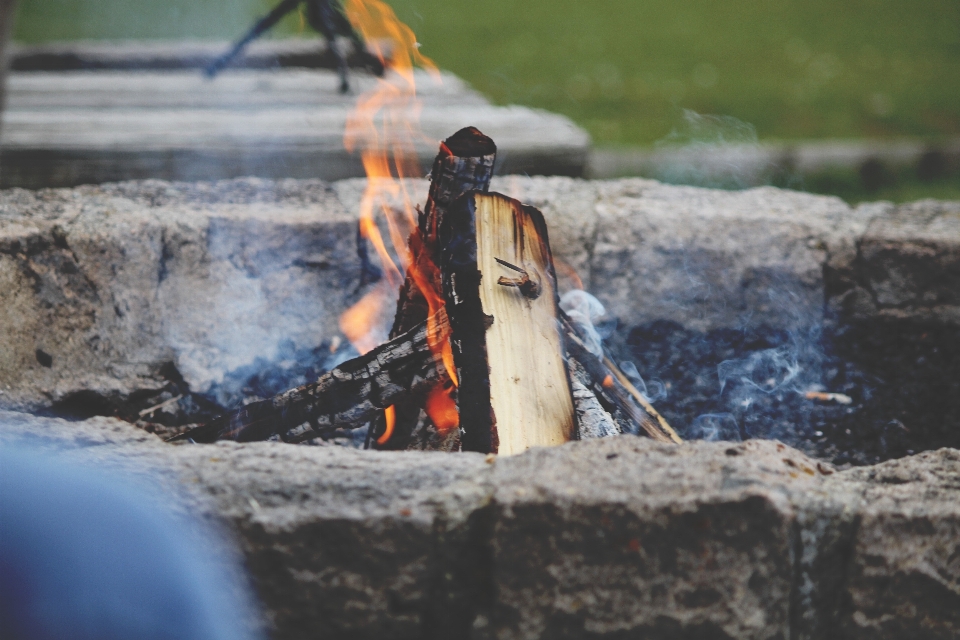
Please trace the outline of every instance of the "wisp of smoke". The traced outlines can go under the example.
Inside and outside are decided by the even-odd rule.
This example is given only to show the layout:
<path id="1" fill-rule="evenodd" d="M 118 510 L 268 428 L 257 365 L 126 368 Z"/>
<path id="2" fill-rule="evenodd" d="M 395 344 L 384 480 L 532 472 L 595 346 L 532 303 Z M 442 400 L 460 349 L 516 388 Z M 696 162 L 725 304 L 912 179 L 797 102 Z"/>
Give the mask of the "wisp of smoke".
<path id="1" fill-rule="evenodd" d="M 667 397 L 667 391 L 665 385 L 659 380 L 654 379 L 647 382 L 642 378 L 633 362 L 628 361 L 624 361 L 619 363 L 620 370 L 624 373 L 634 386 L 648 401 L 652 403 Z"/>
<path id="2" fill-rule="evenodd" d="M 729 413 L 720 413 L 718 414 L 705 414 L 696 418 L 687 430 L 687 437 L 691 439 L 699 439 L 709 441 L 741 441 L 742 439 L 739 426 L 734 415 Z"/>
<path id="3" fill-rule="evenodd" d="M 798 378 L 803 369 L 797 359 L 797 355 L 793 349 L 787 346 L 753 352 L 743 359 L 722 361 L 717 369 L 722 394 L 729 380 L 735 380 L 764 393 L 770 394 L 783 389 Z"/>
<path id="4" fill-rule="evenodd" d="M 803 394 L 812 388 L 819 388 L 822 376 L 821 367 L 824 357 L 820 340 L 820 328 L 806 317 L 798 306 L 792 305 L 790 296 L 771 291 L 771 298 L 794 316 L 791 327 L 785 331 L 783 343 L 746 353 L 743 357 L 727 359 L 715 366 L 719 385 L 718 402 L 726 411 L 707 413 L 697 418 L 689 428 L 688 438 L 737 439 L 752 437 L 781 439 L 791 443 L 798 434 L 799 425 L 790 420 L 783 420 L 783 407 L 794 406 L 801 410 Z M 739 429 L 715 427 L 718 415 L 727 416 L 737 424 Z"/>
<path id="5" fill-rule="evenodd" d="M 771 169 L 769 162 L 761 152 L 755 128 L 751 125 L 731 116 L 702 114 L 685 108 L 682 113 L 682 124 L 655 144 L 660 156 L 655 177 L 664 182 L 727 189 L 740 189 L 766 182 Z"/>
<path id="6" fill-rule="evenodd" d="M 599 357 L 604 357 L 603 341 L 611 336 L 616 329 L 616 320 L 607 317 L 606 309 L 598 299 L 586 291 L 576 289 L 567 292 L 561 296 L 560 307 L 574 325 L 579 329 L 585 345 L 590 352 Z M 620 363 L 620 369 L 630 380 L 639 392 L 651 403 L 666 397 L 666 386 L 658 380 L 651 380 L 648 384 L 641 376 L 633 362 L 625 361 Z"/>
<path id="7" fill-rule="evenodd" d="M 585 345 L 590 352 L 599 357 L 603 357 L 603 339 L 596 327 L 605 318 L 606 310 L 602 303 L 592 295 L 582 290 L 572 290 L 567 292 L 561 297 L 560 306 L 571 322 L 579 329 Z"/>

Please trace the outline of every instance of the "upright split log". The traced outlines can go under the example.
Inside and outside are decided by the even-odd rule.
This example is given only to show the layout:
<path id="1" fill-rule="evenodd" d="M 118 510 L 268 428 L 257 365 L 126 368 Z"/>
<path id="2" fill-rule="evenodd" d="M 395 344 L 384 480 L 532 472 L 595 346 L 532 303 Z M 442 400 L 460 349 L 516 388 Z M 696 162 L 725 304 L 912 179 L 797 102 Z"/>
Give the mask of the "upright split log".
<path id="1" fill-rule="evenodd" d="M 430 274 L 440 262 L 440 249 L 437 243 L 437 230 L 444 218 L 447 210 L 455 200 L 468 191 L 487 191 L 491 182 L 496 156 L 496 144 L 474 127 L 467 127 L 452 135 L 442 143 L 434 162 L 430 177 L 431 183 L 427 201 L 418 218 L 418 227 L 412 234 L 409 242 L 412 261 L 399 295 L 396 315 L 390 334 L 391 339 L 408 331 L 414 326 L 426 320 L 429 310 L 414 273 Z M 441 285 L 440 281 L 432 283 L 439 294 Z"/>
<path id="2" fill-rule="evenodd" d="M 563 340 L 558 330 L 559 300 L 546 226 L 541 212 L 504 196 L 473 192 L 462 197 L 450 208 L 439 226 L 439 239 L 442 250 L 441 268 L 460 383 L 458 393 L 463 449 L 504 454 L 519 453 L 531 447 L 559 445 L 574 437 L 575 419 L 572 393 L 565 364 Z"/>

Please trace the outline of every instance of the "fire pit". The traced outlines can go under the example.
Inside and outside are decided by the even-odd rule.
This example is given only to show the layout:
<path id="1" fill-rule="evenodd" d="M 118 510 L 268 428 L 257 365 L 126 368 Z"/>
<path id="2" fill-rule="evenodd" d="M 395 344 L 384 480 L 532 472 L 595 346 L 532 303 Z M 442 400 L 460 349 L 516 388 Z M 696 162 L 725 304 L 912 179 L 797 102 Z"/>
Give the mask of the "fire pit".
<path id="1" fill-rule="evenodd" d="M 631 632 L 653 637 L 904 637 L 949 637 L 957 630 L 954 551 L 960 527 L 953 484 L 957 455 L 947 450 L 839 473 L 831 462 L 856 465 L 955 444 L 960 207 L 943 202 L 849 208 L 839 200 L 769 189 L 729 192 L 666 186 L 645 179 L 602 182 L 508 176 L 494 179 L 490 188 L 540 208 L 547 222 L 561 290 L 576 286 L 575 271 L 607 309 L 596 325 L 617 361 L 632 360 L 652 402 L 682 435 L 728 440 L 713 444 L 662 445 L 631 436 L 574 444 L 496 460 L 479 454 L 368 453 L 341 446 L 309 447 L 272 443 L 173 447 L 144 431 L 170 436 L 226 410 L 307 382 L 352 356 L 338 330 L 340 315 L 374 286 L 357 252 L 355 213 L 366 182 L 236 180 L 216 183 L 144 182 L 0 194 L 0 273 L 3 280 L 0 385 L 5 413 L 2 437 L 53 441 L 85 460 L 160 472 L 160 478 L 185 490 L 192 507 L 232 522 L 278 637 L 531 637 L 602 637 Z M 405 183 L 418 202 L 426 201 L 428 183 L 414 179 Z M 748 438 L 775 438 L 809 453 L 809 458 L 777 442 L 729 442 Z M 42 419 L 27 414 L 57 415 L 82 422 Z"/>
<path id="2" fill-rule="evenodd" d="M 960 234 L 956 204 L 928 202 L 902 206 L 879 204 L 852 209 L 834 199 L 766 189 L 735 193 L 666 186 L 643 180 L 592 183 L 564 178 L 495 178 L 492 188 L 539 207 L 546 217 L 557 263 L 583 274 L 584 284 L 607 307 L 607 344 L 618 362 L 633 361 L 659 411 L 685 438 L 775 438 L 835 464 L 864 464 L 957 443 L 957 287 Z M 311 380 L 350 356 L 338 328 L 340 314 L 364 294 L 353 216 L 364 183 L 242 180 L 208 184 L 132 183 L 35 192 L 13 190 L 3 193 L 4 349 L 2 406 L 75 418 L 113 414 L 168 436 L 251 399 L 265 398 Z M 408 181 L 418 200 L 426 200 L 426 182 Z M 561 288 L 575 286 L 559 269 Z"/>
<path id="3" fill-rule="evenodd" d="M 569 639 L 626 638 L 948 638 L 960 634 L 960 505 L 957 482 L 960 436 L 960 205 L 934 202 L 849 208 L 840 200 L 770 189 L 730 192 L 667 186 L 641 179 L 604 182 L 510 176 L 492 179 L 497 145 L 473 127 L 443 141 L 427 184 L 416 156 L 423 143 L 417 81 L 443 78 L 388 5 L 377 2 L 317 3 L 306 14 L 330 39 L 341 93 L 352 87 L 337 33 L 383 76 L 355 83 L 364 89 L 347 116 L 338 103 L 332 156 L 327 133 L 310 138 L 315 113 L 262 117 L 208 112 L 202 120 L 170 119 L 168 135 L 122 136 L 133 170 L 156 177 L 156 160 L 187 154 L 164 170 L 182 172 L 206 157 L 225 175 L 289 173 L 289 150 L 321 164 L 294 163 L 304 175 L 350 176 L 360 162 L 368 179 L 339 181 L 238 179 L 219 182 L 122 182 L 70 189 L 0 190 L 0 440 L 55 446 L 57 456 L 146 475 L 184 507 L 227 525 L 244 556 L 264 609 L 264 624 L 276 638 Z M 583 153 L 586 136 L 527 131 L 533 155 L 567 167 Z M 74 143 L 61 186 L 92 170 L 76 157 L 109 157 L 100 134 Z M 213 107 L 241 83 L 223 84 L 217 96 L 182 74 L 160 84 Z M 296 3 L 283 3 L 212 67 L 211 75 Z M 262 98 L 273 100 L 270 78 L 250 75 Z M 33 163 L 27 172 L 39 180 L 51 163 Z M 439 121 L 466 124 L 445 107 Z"/>

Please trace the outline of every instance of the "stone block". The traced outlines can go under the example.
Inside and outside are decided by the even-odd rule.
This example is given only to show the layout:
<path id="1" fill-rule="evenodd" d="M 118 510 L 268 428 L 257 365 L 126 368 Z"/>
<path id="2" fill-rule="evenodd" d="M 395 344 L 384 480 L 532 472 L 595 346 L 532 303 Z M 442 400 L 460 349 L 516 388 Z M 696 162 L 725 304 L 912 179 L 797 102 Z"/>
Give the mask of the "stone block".
<path id="1" fill-rule="evenodd" d="M 1 412 L 0 443 L 25 441 L 71 460 L 125 471 L 165 487 L 174 503 L 222 525 L 243 554 L 275 638 L 471 638 L 480 639 L 721 638 L 948 638 L 960 632 L 957 550 L 959 541 L 960 451 L 944 449 L 874 466 L 839 472 L 778 442 L 660 444 L 631 436 L 582 442 L 501 458 L 470 454 L 376 452 L 270 443 L 170 446 L 128 424 L 105 418 L 74 422 Z"/>

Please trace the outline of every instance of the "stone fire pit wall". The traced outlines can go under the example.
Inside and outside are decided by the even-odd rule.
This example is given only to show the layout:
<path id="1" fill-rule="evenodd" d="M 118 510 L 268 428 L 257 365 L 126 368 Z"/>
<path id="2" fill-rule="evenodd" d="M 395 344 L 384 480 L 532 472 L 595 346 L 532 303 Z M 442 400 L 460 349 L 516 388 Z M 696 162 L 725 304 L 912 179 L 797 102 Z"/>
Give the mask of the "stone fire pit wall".
<path id="1" fill-rule="evenodd" d="M 70 457 L 146 474 L 180 494 L 188 506 L 229 525 L 243 551 L 276 638 L 916 638 L 953 638 L 960 632 L 959 452 L 947 449 L 841 472 L 776 442 L 697 443 L 672 448 L 631 437 L 580 443 L 499 460 L 470 454 L 381 453 L 276 444 L 171 446 L 125 423 L 102 417 L 76 423 L 9 412 L 0 414 L 0 438 L 55 443 Z M 196 394 L 213 393 L 232 372 L 293 349 L 312 349 L 337 334 L 337 317 L 361 294 L 354 233 L 362 182 L 236 180 L 212 184 L 128 183 L 62 190 L 0 191 L 0 408 L 20 412 L 99 414 L 149 397 L 176 378 Z M 960 203 L 872 204 L 852 209 L 839 200 L 765 188 L 736 193 L 667 186 L 641 179 L 591 183 L 572 179 L 504 177 L 493 188 L 543 209 L 553 249 L 627 327 L 665 320 L 692 331 L 739 330 L 753 321 L 790 332 L 818 326 L 840 335 L 846 326 L 897 321 L 955 331 L 960 322 Z M 410 185 L 423 202 L 426 182 Z"/>
<path id="2" fill-rule="evenodd" d="M 193 392 L 206 393 L 236 369 L 274 358 L 283 345 L 309 349 L 338 334 L 337 317 L 361 295 L 354 228 L 363 182 L 271 181 L 251 179 L 211 183 L 138 182 L 35 192 L 15 189 L 0 192 L 0 407 L 35 411 L 78 399 L 96 408 L 162 387 L 172 375 L 182 376 Z M 493 188 L 544 210 L 555 255 L 581 273 L 584 283 L 625 327 L 666 319 L 693 330 L 740 329 L 752 323 L 790 330 L 884 318 L 911 319 L 951 327 L 960 326 L 960 204 L 929 202 L 898 207 L 880 203 L 852 209 L 839 199 L 764 188 L 737 193 L 666 185 L 638 179 L 604 182 L 511 176 L 495 180 Z M 427 181 L 412 181 L 411 188 L 419 202 L 425 201 Z"/>
<path id="3" fill-rule="evenodd" d="M 960 631 L 960 452 L 947 449 L 840 473 L 777 442 L 660 444 L 631 436 L 575 443 L 506 458 L 467 454 L 373 452 L 334 447 L 308 447 L 269 443 L 170 446 L 131 425 L 103 417 L 77 423 L 0 412 L 0 444 L 14 440 L 59 447 L 64 458 L 142 475 L 169 488 L 188 508 L 229 526 L 243 552 L 274 638 L 385 639 L 508 639 L 689 638 L 694 639 L 955 638 Z"/>

